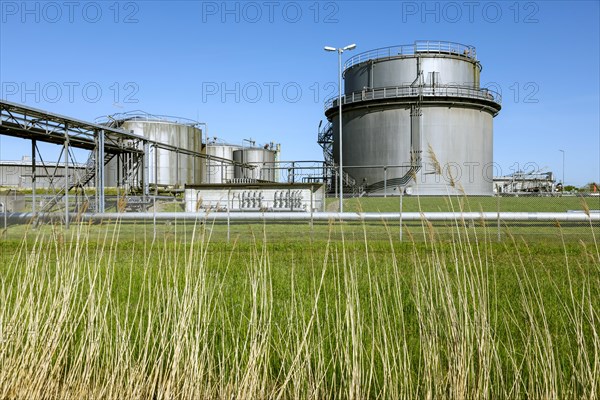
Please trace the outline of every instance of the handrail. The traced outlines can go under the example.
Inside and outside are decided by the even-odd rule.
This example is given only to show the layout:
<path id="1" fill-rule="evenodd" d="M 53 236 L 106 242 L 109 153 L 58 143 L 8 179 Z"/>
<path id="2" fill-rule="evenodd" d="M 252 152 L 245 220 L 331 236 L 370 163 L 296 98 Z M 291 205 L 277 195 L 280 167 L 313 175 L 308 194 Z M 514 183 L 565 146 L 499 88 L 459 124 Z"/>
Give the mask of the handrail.
<path id="1" fill-rule="evenodd" d="M 133 110 L 133 111 L 103 116 L 96 118 L 95 122 L 99 124 L 105 124 L 118 121 L 120 122 L 125 121 L 137 121 L 160 122 L 172 123 L 193 126 L 201 125 L 204 123 L 194 120 L 185 118 L 166 115 L 151 114 L 141 110 Z"/>
<path id="2" fill-rule="evenodd" d="M 414 55 L 420 53 L 427 53 L 450 54 L 464 57 L 476 61 L 476 50 L 474 46 L 466 45 L 459 43 L 443 41 L 415 41 L 413 44 L 399 45 L 375 49 L 355 55 L 346 61 L 344 65 L 344 70 L 362 62 L 375 59 Z"/>
<path id="3" fill-rule="evenodd" d="M 398 86 L 359 90 L 346 95 L 342 96 L 342 105 L 371 100 L 391 98 L 414 97 L 421 94 L 426 97 L 454 97 L 478 99 L 492 101 L 501 104 L 501 95 L 495 91 L 485 88 L 478 89 L 468 86 L 426 86 L 421 88 L 414 86 Z M 325 112 L 333 107 L 337 107 L 337 102 L 338 96 L 334 96 L 326 101 L 324 105 Z"/>

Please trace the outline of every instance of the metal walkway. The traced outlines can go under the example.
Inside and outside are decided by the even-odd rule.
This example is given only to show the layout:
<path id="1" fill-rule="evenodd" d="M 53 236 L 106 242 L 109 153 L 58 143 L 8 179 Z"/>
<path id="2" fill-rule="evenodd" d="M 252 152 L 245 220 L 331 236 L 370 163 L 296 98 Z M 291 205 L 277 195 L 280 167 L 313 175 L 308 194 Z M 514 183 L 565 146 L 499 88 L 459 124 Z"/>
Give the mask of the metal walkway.
<path id="1" fill-rule="evenodd" d="M 36 212 L 36 174 L 37 167 L 46 170 L 42 156 L 37 146 L 37 142 L 46 142 L 63 146 L 59 158 L 64 160 L 64 180 L 59 187 L 51 187 L 54 196 L 50 201 L 46 202 L 40 211 L 50 211 L 63 202 L 67 220 L 69 209 L 69 191 L 75 188 L 82 188 L 94 179 L 96 189 L 95 194 L 97 207 L 96 211 L 104 212 L 104 167 L 113 158 L 118 155 L 126 155 L 137 160 L 141 160 L 145 158 L 147 142 L 145 138 L 117 129 L 84 121 L 38 109 L 24 105 L 0 100 L 0 134 L 31 140 L 32 180 L 32 190 L 33 196 L 32 211 Z M 86 166 L 85 174 L 78 177 L 69 177 L 69 167 L 76 162 L 71 148 L 79 148 L 91 151 Z M 142 184 L 147 195 L 147 179 Z"/>
<path id="2" fill-rule="evenodd" d="M 93 150 L 97 145 L 97 137 L 101 131 L 104 135 L 104 147 L 106 152 L 110 153 L 133 152 L 141 152 L 138 146 L 145 138 L 121 130 L 99 125 L 52 113 L 16 103 L 0 100 L 0 134 L 33 140 L 37 140 L 57 144 L 64 144 L 66 140 L 71 147 Z"/>

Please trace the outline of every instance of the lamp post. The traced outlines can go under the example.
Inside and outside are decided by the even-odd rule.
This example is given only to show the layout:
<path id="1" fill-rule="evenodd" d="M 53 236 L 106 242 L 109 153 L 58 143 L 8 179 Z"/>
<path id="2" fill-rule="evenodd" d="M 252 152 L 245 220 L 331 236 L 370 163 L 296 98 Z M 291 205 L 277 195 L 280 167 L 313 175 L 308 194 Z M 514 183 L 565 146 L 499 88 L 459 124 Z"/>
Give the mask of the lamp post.
<path id="1" fill-rule="evenodd" d="M 564 194 L 565 184 L 565 151 L 560 149 L 559 150 L 562 154 L 562 191 Z"/>
<path id="2" fill-rule="evenodd" d="M 327 46 L 323 47 L 325 51 L 334 52 L 338 52 L 338 67 L 339 71 L 338 80 L 338 102 L 339 124 L 339 178 L 338 176 L 339 184 L 339 213 L 343 212 L 343 154 L 342 145 L 343 141 L 342 130 L 342 91 L 341 87 L 342 81 L 342 70 L 341 57 L 343 52 L 352 50 L 357 47 L 355 43 L 342 48 L 338 48 Z"/>

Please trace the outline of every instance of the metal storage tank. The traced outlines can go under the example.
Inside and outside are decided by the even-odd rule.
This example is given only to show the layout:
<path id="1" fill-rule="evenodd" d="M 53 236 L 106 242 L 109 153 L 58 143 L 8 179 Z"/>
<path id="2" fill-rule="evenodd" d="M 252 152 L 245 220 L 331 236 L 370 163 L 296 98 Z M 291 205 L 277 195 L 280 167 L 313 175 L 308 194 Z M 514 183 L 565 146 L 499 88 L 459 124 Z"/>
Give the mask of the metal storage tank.
<path id="1" fill-rule="evenodd" d="M 205 152 L 207 156 L 214 156 L 214 159 L 207 157 L 205 161 L 205 166 L 203 170 L 203 174 L 202 183 L 215 184 L 227 183 L 233 180 L 235 176 L 233 160 L 235 151 L 241 148 L 241 146 L 214 142 L 208 143 L 205 148 Z M 222 159 L 231 160 L 229 163 Z"/>
<path id="2" fill-rule="evenodd" d="M 233 152 L 233 159 L 238 163 L 245 164 L 249 164 L 255 168 L 247 168 L 237 165 L 235 167 L 235 179 L 245 179 L 257 181 L 261 181 L 276 182 L 276 175 L 274 165 L 277 155 L 277 151 L 269 148 L 262 148 L 252 147 L 237 150 Z"/>
<path id="3" fill-rule="evenodd" d="M 359 54 L 347 60 L 344 66 L 344 95 L 342 100 L 343 136 L 343 168 L 356 184 L 368 192 L 387 193 L 400 186 L 415 194 L 433 195 L 453 193 L 464 193 L 474 195 L 491 195 L 493 191 L 493 167 L 492 150 L 493 118 L 500 110 L 500 95 L 480 86 L 481 63 L 477 60 L 475 47 L 456 43 L 435 41 L 418 41 L 412 44 L 378 49 Z M 327 126 L 333 139 L 332 154 L 335 164 L 339 162 L 339 127 L 337 96 L 325 103 L 325 114 L 331 123 Z"/>
<path id="4" fill-rule="evenodd" d="M 160 143 L 184 150 L 188 150 L 200 153 L 202 149 L 202 131 L 199 127 L 197 122 L 178 118 L 135 113 L 112 116 L 113 121 L 111 125 Z M 201 184 L 203 159 L 191 155 L 183 154 L 175 150 L 155 148 L 151 145 L 149 157 L 149 183 L 153 185 L 178 187 L 187 184 Z M 118 161 L 116 157 L 107 164 L 105 175 L 105 185 L 111 187 L 117 186 L 117 179 Z M 142 171 L 140 167 L 139 173 L 141 181 Z"/>

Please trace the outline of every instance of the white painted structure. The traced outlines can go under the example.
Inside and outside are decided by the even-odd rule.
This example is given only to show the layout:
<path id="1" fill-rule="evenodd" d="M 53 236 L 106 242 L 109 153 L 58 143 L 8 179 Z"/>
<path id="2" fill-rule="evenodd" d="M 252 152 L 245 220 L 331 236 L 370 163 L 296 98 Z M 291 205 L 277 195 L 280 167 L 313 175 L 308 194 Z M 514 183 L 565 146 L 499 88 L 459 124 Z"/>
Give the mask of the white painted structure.
<path id="1" fill-rule="evenodd" d="M 256 183 L 258 184 L 222 184 L 186 186 L 185 191 L 185 212 L 226 211 L 269 212 L 317 212 L 324 211 L 325 199 L 325 187 L 321 184 Z"/>

